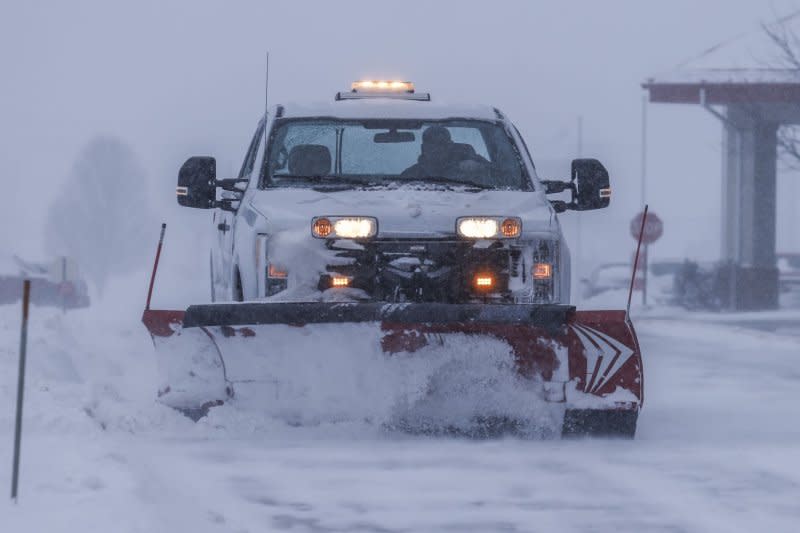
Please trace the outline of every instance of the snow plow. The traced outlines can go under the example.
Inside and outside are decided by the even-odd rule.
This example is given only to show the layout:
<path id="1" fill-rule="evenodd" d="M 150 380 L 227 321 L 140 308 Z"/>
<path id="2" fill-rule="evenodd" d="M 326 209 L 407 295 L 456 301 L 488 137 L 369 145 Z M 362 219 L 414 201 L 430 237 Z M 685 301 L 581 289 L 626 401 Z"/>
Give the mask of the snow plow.
<path id="1" fill-rule="evenodd" d="M 161 401 L 197 419 L 212 407 L 234 399 L 239 386 L 267 385 L 274 379 L 270 361 L 280 361 L 280 351 L 302 359 L 306 350 L 327 349 L 328 343 L 345 342 L 348 351 L 399 357 L 415 353 L 430 344 L 446 345 L 449 337 L 492 337 L 508 345 L 515 362 L 515 370 L 550 403 L 563 409 L 563 436 L 634 436 L 642 392 L 642 366 L 636 336 L 623 311 L 576 311 L 572 306 L 552 305 L 415 304 L 350 303 L 245 303 L 190 306 L 186 311 L 145 310 L 143 318 L 159 353 L 159 365 L 163 381 L 158 392 Z M 343 325 L 350 325 L 343 336 L 334 332 Z"/>
<path id="2" fill-rule="evenodd" d="M 177 201 L 181 206 L 213 210 L 215 239 L 210 258 L 211 303 L 191 306 L 184 310 L 151 310 L 150 303 L 163 230 L 143 318 L 156 346 L 161 377 L 158 400 L 198 420 L 213 407 L 231 403 L 294 416 L 302 406 L 327 412 L 334 421 L 350 414 L 410 431 L 437 431 L 437 425 L 460 428 L 471 423 L 548 425 L 555 434 L 633 437 L 643 397 L 642 361 L 637 338 L 626 311 L 579 311 L 570 305 L 570 256 L 556 214 L 607 207 L 610 201 L 609 173 L 596 159 L 574 159 L 569 181 L 540 181 L 518 129 L 496 108 L 437 105 L 407 82 L 355 82 L 350 92 L 337 94 L 333 104 L 309 108 L 277 106 L 260 121 L 237 178 L 217 179 L 215 159 L 207 156 L 189 158 L 178 173 Z M 292 388 L 286 382 L 307 377 L 307 384 Z M 332 383 L 350 395 L 331 392 Z M 566 200 L 547 197 L 567 192 Z"/>

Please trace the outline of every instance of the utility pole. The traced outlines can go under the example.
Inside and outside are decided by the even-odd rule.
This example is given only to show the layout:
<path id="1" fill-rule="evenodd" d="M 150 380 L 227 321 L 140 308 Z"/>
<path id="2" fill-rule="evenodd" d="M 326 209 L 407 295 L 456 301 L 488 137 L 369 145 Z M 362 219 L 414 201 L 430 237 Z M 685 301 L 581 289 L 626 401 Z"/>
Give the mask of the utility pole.
<path id="1" fill-rule="evenodd" d="M 648 100 L 647 93 L 644 93 L 642 97 L 641 126 L 641 191 L 640 206 L 647 205 L 646 186 L 647 182 L 646 178 L 647 164 L 647 108 Z M 646 307 L 647 303 L 648 264 L 649 262 L 648 245 L 646 243 L 644 247 L 643 269 L 642 305 Z"/>

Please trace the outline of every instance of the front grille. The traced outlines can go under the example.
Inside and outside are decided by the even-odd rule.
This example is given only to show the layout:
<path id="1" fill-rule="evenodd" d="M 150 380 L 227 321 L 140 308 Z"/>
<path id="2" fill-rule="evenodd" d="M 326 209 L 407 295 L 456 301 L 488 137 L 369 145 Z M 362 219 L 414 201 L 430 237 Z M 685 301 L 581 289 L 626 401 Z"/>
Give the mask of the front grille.
<path id="1" fill-rule="evenodd" d="M 352 278 L 352 287 L 364 290 L 375 300 L 388 301 L 421 301 L 459 303 L 489 300 L 510 303 L 514 302 L 509 280 L 513 276 L 519 276 L 522 266 L 522 250 L 502 241 L 477 243 L 472 241 L 452 240 L 385 239 L 359 243 L 360 247 L 353 247 L 352 242 L 339 244 L 335 241 L 328 242 L 328 248 L 337 255 L 337 264 L 348 258 L 348 265 L 330 265 L 327 270 L 331 274 L 343 275 Z M 471 283 L 477 274 L 491 272 L 495 277 L 495 285 L 490 292 L 477 290 Z"/>

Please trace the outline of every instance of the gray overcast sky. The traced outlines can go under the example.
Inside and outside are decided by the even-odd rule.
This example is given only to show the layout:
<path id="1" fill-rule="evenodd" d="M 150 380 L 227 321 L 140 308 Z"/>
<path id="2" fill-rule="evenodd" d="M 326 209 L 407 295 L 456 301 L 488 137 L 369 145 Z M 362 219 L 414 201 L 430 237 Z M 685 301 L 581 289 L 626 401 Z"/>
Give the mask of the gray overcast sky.
<path id="1" fill-rule="evenodd" d="M 516 122 L 548 178 L 565 177 L 567 166 L 555 177 L 552 162 L 575 156 L 577 116 L 584 116 L 583 155 L 601 158 L 611 170 L 615 196 L 611 210 L 583 215 L 582 255 L 590 260 L 628 253 L 627 223 L 639 206 L 641 80 L 668 69 L 722 40 L 757 28 L 757 24 L 792 9 L 796 2 L 744 0 L 601 1 L 359 2 L 180 1 L 91 1 L 49 2 L 4 0 L 0 6 L 0 118 L 0 165 L 7 202 L 0 212 L 0 246 L 41 256 L 42 217 L 80 148 L 96 133 L 114 133 L 131 143 L 149 172 L 151 194 L 163 218 L 183 225 L 202 223 L 202 213 L 179 213 L 172 194 L 178 167 L 189 154 L 209 153 L 218 157 L 222 174 L 237 166 L 263 106 L 264 52 L 271 50 L 270 99 L 279 102 L 328 99 L 359 77 L 397 77 L 411 80 L 439 100 L 485 102 L 501 107 Z M 717 257 L 720 126 L 708 114 L 692 107 L 650 106 L 649 202 L 665 220 L 667 232 L 654 255 Z M 562 217 L 575 248 L 575 213 Z M 779 239 L 792 239 L 784 229 Z"/>

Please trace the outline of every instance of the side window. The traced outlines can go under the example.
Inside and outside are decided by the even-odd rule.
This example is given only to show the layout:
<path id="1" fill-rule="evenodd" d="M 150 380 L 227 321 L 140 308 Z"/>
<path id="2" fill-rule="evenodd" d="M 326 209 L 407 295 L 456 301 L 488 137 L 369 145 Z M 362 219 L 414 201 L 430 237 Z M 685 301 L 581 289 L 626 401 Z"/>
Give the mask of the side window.
<path id="1" fill-rule="evenodd" d="M 262 120 L 257 127 L 256 131 L 246 154 L 238 178 L 244 178 L 250 175 L 252 171 L 261 141 L 264 129 L 264 123 Z"/>
<path id="2" fill-rule="evenodd" d="M 319 145 L 325 147 L 328 151 L 332 164 L 330 172 L 335 172 L 333 166 L 336 160 L 338 128 L 331 124 L 299 123 L 301 124 L 291 124 L 287 127 L 283 128 L 271 143 L 270 149 L 273 153 L 270 158 L 271 170 L 274 176 L 290 175 L 297 170 L 290 168 L 289 156 L 294 148 L 303 145 Z"/>

